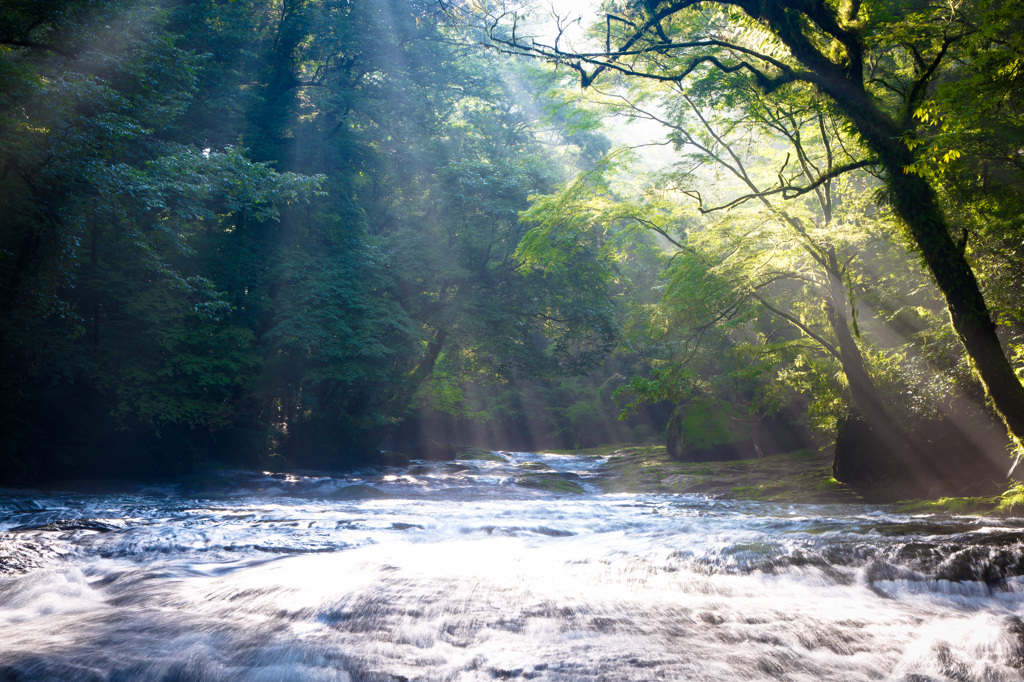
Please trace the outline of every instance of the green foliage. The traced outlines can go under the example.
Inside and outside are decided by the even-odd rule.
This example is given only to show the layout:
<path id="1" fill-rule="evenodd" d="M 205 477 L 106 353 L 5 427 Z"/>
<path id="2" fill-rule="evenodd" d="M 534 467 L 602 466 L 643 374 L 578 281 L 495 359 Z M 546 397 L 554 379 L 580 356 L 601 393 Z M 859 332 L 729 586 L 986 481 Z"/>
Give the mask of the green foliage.
<path id="1" fill-rule="evenodd" d="M 998 513 L 1008 516 L 1020 516 L 1024 511 L 1024 484 L 1020 483 L 1014 483 L 999 499 L 996 509 Z"/>
<path id="2" fill-rule="evenodd" d="M 962 515 L 973 514 L 987 514 L 992 513 L 1000 502 L 1013 498 L 1013 492 L 1009 492 L 1001 498 L 997 497 L 945 497 L 934 500 L 923 500 L 902 504 L 899 508 L 900 513 L 946 513 Z M 1012 502 L 1008 506 L 1012 508 Z"/>
<path id="3" fill-rule="evenodd" d="M 2 463 L 11 477 L 67 467 L 66 455 L 110 443 L 113 434 L 138 450 L 136 472 L 217 457 L 252 464 L 282 454 L 290 464 L 341 466 L 378 459 L 377 444 L 415 406 L 468 416 L 463 386 L 474 378 L 553 377 L 594 366 L 608 347 L 613 330 L 601 268 L 552 275 L 520 266 L 515 255 L 527 227 L 519 218 L 532 194 L 552 192 L 565 169 L 541 144 L 552 139 L 576 159 L 593 158 L 603 143 L 591 116 L 571 103 L 530 105 L 532 83 L 550 82 L 550 75 L 523 68 L 517 81 L 500 77 L 494 58 L 457 49 L 432 2 L 238 0 L 141 7 L 118 0 L 50 0 L 8 3 L 0 20 L 0 202 L 0 354 L 4 408 L 16 426 Z M 114 471 L 135 455 L 117 454 L 96 461 Z"/>
<path id="4" fill-rule="evenodd" d="M 862 169 L 833 178 L 830 171 L 868 156 L 836 98 L 785 70 L 803 68 L 778 27 L 716 2 L 666 16 L 660 28 L 667 39 L 712 38 L 698 63 L 667 49 L 639 55 L 632 68 L 688 77 L 685 84 L 634 86 L 593 99 L 567 87 L 566 73 L 464 48 L 464 37 L 429 0 L 242 0 L 141 5 L 120 0 L 11 0 L 0 17 L 0 403 L 13 426 L 0 463 L 12 478 L 71 468 L 75 452 L 103 452 L 110 470 L 138 459 L 138 470 L 179 469 L 207 457 L 333 467 L 379 461 L 378 443 L 407 418 L 436 422 L 435 440 L 583 446 L 616 439 L 649 440 L 665 420 L 667 403 L 690 403 L 689 441 L 710 442 L 727 430 L 725 420 L 752 424 L 795 404 L 825 429 L 846 410 L 865 382 L 906 414 L 925 416 L 950 408 L 953 394 L 970 388 L 969 366 L 933 292 L 906 255 L 888 214 L 872 201 L 880 184 Z M 1020 16 L 1005 2 L 978 0 L 961 6 L 874 4 L 854 20 L 876 76 L 864 86 L 879 114 L 901 122 L 902 148 L 913 147 L 909 170 L 936 186 L 958 243 L 980 279 L 1019 372 L 1024 364 L 1024 317 L 1020 277 Z M 635 119 L 661 120 L 680 163 L 655 176 L 639 177 L 628 151 L 611 152 L 600 122 L 610 108 Z M 956 57 L 918 91 L 908 86 L 943 39 L 940 17 L 963 29 L 949 45 Z M 800 26 L 825 59 L 840 59 L 849 47 L 819 26 Z M 772 67 L 756 76 L 722 40 L 730 40 Z M 631 25 L 614 21 L 605 39 L 626 38 Z M 615 10 L 642 19 L 647 7 L 634 3 Z"/>
<path id="5" fill-rule="evenodd" d="M 740 435 L 735 433 L 736 429 L 727 416 L 718 406 L 707 400 L 697 400 L 687 405 L 681 421 L 682 439 L 688 447 L 697 448 L 704 448 L 741 439 Z"/>

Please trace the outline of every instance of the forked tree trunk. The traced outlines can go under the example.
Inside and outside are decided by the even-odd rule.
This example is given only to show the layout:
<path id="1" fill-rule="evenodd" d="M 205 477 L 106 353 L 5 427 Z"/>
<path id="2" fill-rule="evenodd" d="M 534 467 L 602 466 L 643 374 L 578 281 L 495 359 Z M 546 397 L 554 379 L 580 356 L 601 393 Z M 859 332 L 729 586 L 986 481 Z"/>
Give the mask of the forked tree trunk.
<path id="1" fill-rule="evenodd" d="M 886 184 L 894 210 L 903 223 L 945 298 L 953 326 L 990 400 L 1017 444 L 1024 448 L 1024 389 L 1003 349 L 978 283 L 962 248 L 951 236 L 935 190 L 924 178 L 907 170 L 916 160 L 903 137 L 913 134 L 911 115 L 919 97 L 943 57 L 942 51 L 935 55 L 932 65 L 914 84 L 907 101 L 902 123 L 879 108 L 864 84 L 863 36 L 842 28 L 842 22 L 826 3 L 734 1 L 752 18 L 766 22 L 803 66 L 816 76 L 811 80 L 817 89 L 832 100 L 839 111 L 849 119 L 866 145 L 878 158 L 886 174 Z M 832 61 L 808 38 L 807 29 L 797 16 L 827 24 L 835 36 L 843 38 L 848 61 Z"/>

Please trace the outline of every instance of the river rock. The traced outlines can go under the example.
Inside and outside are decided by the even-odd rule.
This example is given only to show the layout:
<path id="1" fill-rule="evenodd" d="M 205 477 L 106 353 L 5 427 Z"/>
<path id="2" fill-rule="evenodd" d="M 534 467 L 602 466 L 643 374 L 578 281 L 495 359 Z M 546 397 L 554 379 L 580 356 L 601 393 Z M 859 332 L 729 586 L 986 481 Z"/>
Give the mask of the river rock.
<path id="1" fill-rule="evenodd" d="M 521 475 L 515 479 L 515 484 L 524 487 L 539 489 L 551 492 L 577 494 L 585 492 L 582 486 L 576 481 L 568 480 L 565 476 L 552 472 L 532 472 Z"/>
<path id="2" fill-rule="evenodd" d="M 341 500 L 387 499 L 393 495 L 374 487 L 361 484 L 356 484 L 340 488 L 328 496 L 330 499 Z"/>
<path id="3" fill-rule="evenodd" d="M 467 448 L 456 454 L 456 459 L 461 460 L 492 461 L 505 463 L 509 462 L 508 458 L 494 452 L 477 448 Z"/>
<path id="4" fill-rule="evenodd" d="M 527 461 L 529 462 L 524 462 L 518 465 L 518 469 L 533 471 L 551 471 L 551 467 L 544 463 L 539 461 Z"/>

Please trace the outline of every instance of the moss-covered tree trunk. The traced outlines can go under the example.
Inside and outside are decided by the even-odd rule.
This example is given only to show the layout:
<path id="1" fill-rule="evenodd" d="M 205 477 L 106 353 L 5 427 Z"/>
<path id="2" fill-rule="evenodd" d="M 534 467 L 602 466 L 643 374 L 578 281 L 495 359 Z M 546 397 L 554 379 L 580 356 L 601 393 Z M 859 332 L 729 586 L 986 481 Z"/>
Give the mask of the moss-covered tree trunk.
<path id="1" fill-rule="evenodd" d="M 800 76 L 830 98 L 854 126 L 869 149 L 876 154 L 884 170 L 890 201 L 946 300 L 951 321 L 991 401 L 1016 443 L 1024 445 L 1024 386 L 1017 377 L 996 334 L 996 329 L 962 245 L 953 240 L 935 190 L 925 178 L 906 170 L 916 161 L 904 138 L 914 134 L 913 115 L 943 59 L 948 42 L 933 55 L 930 67 L 921 60 L 919 73 L 907 92 L 904 107 L 898 118 L 883 111 L 865 85 L 864 34 L 846 25 L 856 17 L 859 2 L 847 7 L 845 19 L 825 3 L 805 3 L 787 0 L 770 3 L 740 0 L 736 2 L 751 17 L 766 23 L 808 72 Z M 812 32 L 808 18 L 842 45 L 845 55 L 839 58 L 825 54 L 809 37 Z M 762 77 L 761 84 L 771 89 L 770 82 Z"/>
<path id="2" fill-rule="evenodd" d="M 414 391 L 431 375 L 449 334 L 448 332 L 442 329 L 438 329 L 433 339 L 429 341 L 426 351 L 420 361 L 410 374 Z"/>
<path id="3" fill-rule="evenodd" d="M 894 168 L 889 171 L 888 181 L 894 207 L 906 224 L 946 300 L 953 326 L 966 349 L 976 372 L 984 385 L 987 395 L 1002 417 L 1010 432 L 1019 443 L 1024 442 L 1024 387 L 1017 377 L 996 334 L 996 326 L 987 307 L 975 275 L 966 259 L 962 245 L 956 244 L 949 232 L 934 191 L 922 177 L 900 173 Z"/>
<path id="4" fill-rule="evenodd" d="M 827 259 L 825 271 L 828 278 L 828 298 L 826 302 L 827 317 L 838 342 L 839 358 L 849 384 L 854 404 L 867 419 L 875 424 L 889 426 L 894 425 L 883 405 L 881 398 L 869 373 L 862 354 L 851 331 L 851 312 L 834 250 L 830 249 L 826 255 Z"/>
<path id="5" fill-rule="evenodd" d="M 967 260 L 963 245 L 956 243 L 950 232 L 936 192 L 924 178 L 906 171 L 915 159 L 902 138 L 904 131 L 866 101 L 867 95 L 862 98 L 834 97 L 854 123 L 867 145 L 877 154 L 886 173 L 886 184 L 892 205 L 945 298 L 952 323 L 991 402 L 1002 418 L 1010 434 L 1019 444 L 1024 442 L 1024 389 L 1004 351 L 975 274 Z"/>

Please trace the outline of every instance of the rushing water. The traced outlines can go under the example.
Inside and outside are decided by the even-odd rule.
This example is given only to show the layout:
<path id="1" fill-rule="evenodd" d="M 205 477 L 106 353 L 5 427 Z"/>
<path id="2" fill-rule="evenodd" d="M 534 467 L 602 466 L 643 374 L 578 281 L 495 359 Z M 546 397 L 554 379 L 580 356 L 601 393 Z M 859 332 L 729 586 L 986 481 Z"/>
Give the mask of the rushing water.
<path id="1" fill-rule="evenodd" d="M 135 495 L 24 494 L 0 496 L 0 679 L 35 680 L 720 680 L 775 679 L 1020 680 L 1024 663 L 1024 528 L 1007 520 L 903 515 L 867 507 L 762 504 L 670 495 L 601 495 L 595 481 L 599 460 L 511 452 L 510 463 L 460 462 L 371 471 L 341 479 L 235 475 L 237 485 L 216 499 L 189 499 L 169 487 L 150 487 Z M 587 493 L 565 494 L 516 485 L 517 475 L 540 460 Z"/>

